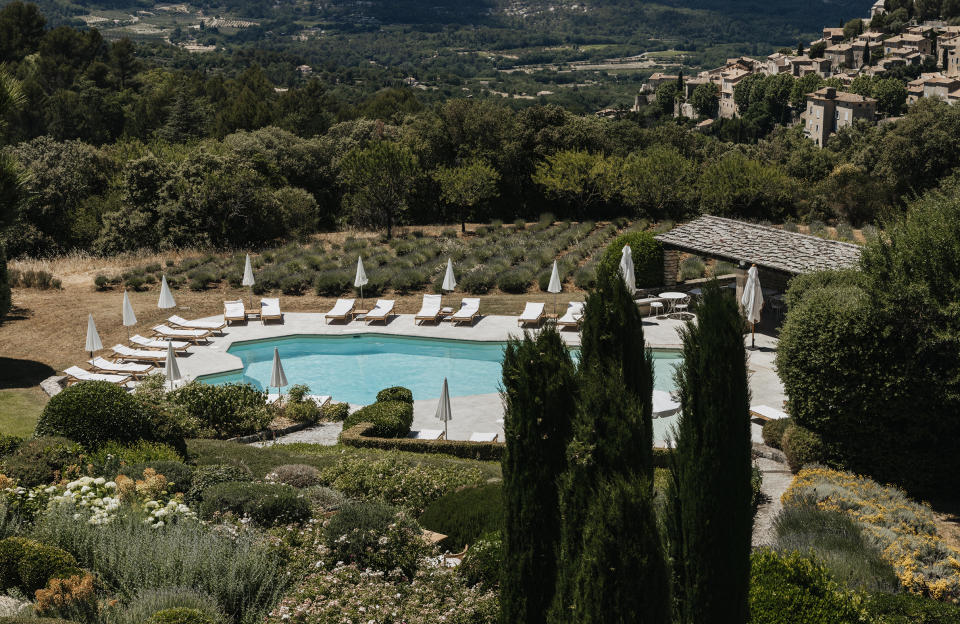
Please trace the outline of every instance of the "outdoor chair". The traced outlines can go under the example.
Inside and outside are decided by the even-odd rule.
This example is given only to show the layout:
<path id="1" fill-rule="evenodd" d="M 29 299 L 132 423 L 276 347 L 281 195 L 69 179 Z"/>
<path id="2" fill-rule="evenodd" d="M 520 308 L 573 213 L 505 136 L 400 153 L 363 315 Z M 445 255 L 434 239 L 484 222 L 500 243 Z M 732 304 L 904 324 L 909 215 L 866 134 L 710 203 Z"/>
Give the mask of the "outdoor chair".
<path id="1" fill-rule="evenodd" d="M 476 442 L 496 442 L 498 437 L 498 433 L 482 433 L 472 432 L 469 441 Z"/>
<path id="2" fill-rule="evenodd" d="M 175 351 L 184 351 L 189 347 L 190 343 L 183 341 L 153 339 L 144 337 L 138 334 L 136 334 L 129 339 L 131 343 L 139 347 L 149 350 L 161 350 L 166 352 L 168 345 L 172 345 Z"/>
<path id="3" fill-rule="evenodd" d="M 168 322 L 175 327 L 186 329 L 192 329 L 209 330 L 215 332 L 219 332 L 227 325 L 226 321 L 214 321 L 192 320 L 188 320 L 176 315 L 168 317 Z"/>
<path id="4" fill-rule="evenodd" d="M 649 317 L 655 316 L 658 318 L 662 318 L 663 313 L 664 309 L 664 303 L 660 301 L 654 301 L 649 303 L 650 310 Z"/>
<path id="5" fill-rule="evenodd" d="M 415 316 L 415 324 L 420 324 L 424 321 L 439 322 L 441 318 L 441 305 L 442 295 L 424 294 L 421 309 Z"/>
<path id="6" fill-rule="evenodd" d="M 451 321 L 456 324 L 468 323 L 473 324 L 477 318 L 481 316 L 479 312 L 480 302 L 480 298 L 464 298 L 461 302 L 461 307 L 456 313 L 451 316 Z"/>
<path id="7" fill-rule="evenodd" d="M 541 325 L 545 317 L 544 308 L 544 303 L 540 302 L 539 303 L 527 302 L 524 310 L 518 319 L 518 325 L 522 326 L 530 324 Z"/>
<path id="8" fill-rule="evenodd" d="M 354 299 L 338 299 L 332 309 L 324 315 L 328 325 L 331 320 L 339 320 L 348 321 L 352 319 L 355 301 Z"/>
<path id="9" fill-rule="evenodd" d="M 114 362 L 102 357 L 97 357 L 88 361 L 92 367 L 94 372 L 109 374 L 122 374 L 129 375 L 136 379 L 147 374 L 155 367 L 150 364 L 145 364 L 118 362 Z"/>
<path id="10" fill-rule="evenodd" d="M 68 378 L 68 386 L 83 381 L 104 381 L 120 385 L 124 384 L 132 380 L 131 375 L 93 373 L 76 366 L 73 366 L 63 371 Z"/>
<path id="11" fill-rule="evenodd" d="M 331 401 L 331 397 L 326 395 L 317 395 L 310 394 L 304 395 L 304 399 L 313 401 L 317 406 L 322 408 Z M 266 404 L 273 404 L 281 400 L 281 395 L 276 393 L 269 393 L 266 398 Z M 289 395 L 282 395 L 285 403 Z"/>
<path id="12" fill-rule="evenodd" d="M 558 319 L 556 324 L 558 328 L 569 327 L 578 327 L 582 321 L 585 304 L 584 302 L 570 302 L 564 315 Z"/>
<path id="13" fill-rule="evenodd" d="M 414 439 L 439 440 L 444 438 L 444 431 L 437 429 L 422 429 L 424 430 L 410 431 L 407 437 Z"/>
<path id="14" fill-rule="evenodd" d="M 283 321 L 283 314 L 280 308 L 279 298 L 266 298 L 261 299 L 260 318 L 263 323 L 269 320 Z"/>
<path id="15" fill-rule="evenodd" d="M 161 324 L 152 328 L 153 334 L 167 338 L 178 338 L 197 343 L 201 341 L 209 342 L 209 338 L 212 332 L 208 330 L 190 329 L 174 329 L 166 325 Z"/>
<path id="16" fill-rule="evenodd" d="M 134 349 L 117 343 L 112 349 L 114 358 L 121 361 L 149 362 L 153 363 L 164 362 L 166 359 L 166 352 L 158 350 L 138 349 Z"/>
<path id="17" fill-rule="evenodd" d="M 371 310 L 363 316 L 363 320 L 369 324 L 370 322 L 379 321 L 385 324 L 392 313 L 395 304 L 395 300 L 385 300 L 379 299 L 373 309 Z"/>
<path id="18" fill-rule="evenodd" d="M 778 409 L 765 405 L 755 405 L 750 407 L 750 415 L 755 418 L 765 421 L 785 419 L 789 417 L 789 415 Z"/>
<path id="19" fill-rule="evenodd" d="M 242 300 L 237 300 L 233 301 L 224 301 L 224 320 L 228 325 L 232 322 L 246 322 L 245 306 Z"/>

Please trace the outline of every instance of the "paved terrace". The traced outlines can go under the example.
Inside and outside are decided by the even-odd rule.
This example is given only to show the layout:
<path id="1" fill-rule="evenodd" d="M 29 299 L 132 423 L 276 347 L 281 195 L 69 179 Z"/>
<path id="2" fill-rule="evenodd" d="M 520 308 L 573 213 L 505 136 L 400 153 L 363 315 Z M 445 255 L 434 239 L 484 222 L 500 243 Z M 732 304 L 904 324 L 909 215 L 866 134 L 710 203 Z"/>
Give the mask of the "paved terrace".
<path id="1" fill-rule="evenodd" d="M 337 335 L 372 333 L 482 341 L 503 341 L 522 334 L 515 316 L 485 316 L 472 327 L 454 326 L 449 323 L 415 325 L 413 315 L 402 314 L 395 316 L 386 324 L 367 325 L 358 321 L 344 324 L 336 321 L 326 324 L 323 313 L 285 313 L 283 324 L 252 321 L 245 325 L 233 325 L 225 329 L 223 336 L 215 336 L 209 344 L 190 347 L 188 356 L 177 358 L 181 373 L 186 380 L 202 375 L 242 369 L 241 359 L 226 352 L 233 343 L 292 335 Z M 497 432 L 503 440 L 503 428 L 497 421 L 503 417 L 503 407 L 499 393 L 469 396 L 451 397 L 453 420 L 448 423 L 449 439 L 467 439 L 472 432 Z M 753 404 L 762 404 L 780 408 L 784 397 L 783 389 L 774 369 L 775 339 L 757 334 L 758 350 L 749 352 L 750 384 Z M 677 330 L 683 325 L 682 321 L 670 319 L 646 319 L 643 324 L 648 346 L 660 349 L 679 349 L 681 345 Z M 304 441 L 335 444 L 340 425 L 323 425 L 287 436 L 284 441 Z M 434 417 L 438 399 L 415 401 L 413 429 L 435 429 L 443 427 Z M 676 417 L 655 420 L 655 435 L 662 446 L 667 431 Z M 560 333 L 570 346 L 579 346 L 579 332 L 567 330 Z M 753 425 L 754 441 L 760 441 L 758 425 Z M 316 393 L 324 393 L 324 388 L 311 388 Z M 214 321 L 223 317 L 209 317 Z"/>

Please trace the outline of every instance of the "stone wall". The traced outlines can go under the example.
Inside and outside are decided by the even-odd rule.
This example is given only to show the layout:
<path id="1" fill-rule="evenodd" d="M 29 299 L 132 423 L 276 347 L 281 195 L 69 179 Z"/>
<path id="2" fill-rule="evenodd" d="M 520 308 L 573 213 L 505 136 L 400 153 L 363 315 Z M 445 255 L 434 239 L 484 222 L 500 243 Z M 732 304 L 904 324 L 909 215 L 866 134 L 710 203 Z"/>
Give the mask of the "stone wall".
<path id="1" fill-rule="evenodd" d="M 671 287 L 676 285 L 679 270 L 680 254 L 678 250 L 665 248 L 663 252 L 664 256 L 664 286 Z"/>

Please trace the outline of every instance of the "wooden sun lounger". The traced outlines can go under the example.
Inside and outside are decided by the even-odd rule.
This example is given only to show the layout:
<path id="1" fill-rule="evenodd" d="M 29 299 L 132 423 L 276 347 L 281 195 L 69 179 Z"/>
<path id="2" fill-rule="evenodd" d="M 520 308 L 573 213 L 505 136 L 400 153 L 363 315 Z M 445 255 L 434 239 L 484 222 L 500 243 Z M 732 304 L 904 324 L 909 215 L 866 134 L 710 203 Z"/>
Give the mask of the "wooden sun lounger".
<path id="1" fill-rule="evenodd" d="M 246 317 L 245 308 L 242 300 L 237 300 L 233 301 L 224 301 L 224 319 L 226 324 L 228 325 L 232 322 L 246 322 Z"/>
<path id="2" fill-rule="evenodd" d="M 166 358 L 166 352 L 158 350 L 134 349 L 117 343 L 112 349 L 114 359 L 122 361 L 147 362 L 156 363 L 165 362 Z"/>
<path id="3" fill-rule="evenodd" d="M 789 418 L 789 415 L 782 411 L 772 407 L 764 405 L 755 405 L 750 407 L 750 416 L 764 421 L 777 420 L 785 418 Z"/>
<path id="4" fill-rule="evenodd" d="M 419 324 L 424 321 L 439 322 L 442 316 L 441 307 L 442 295 L 423 295 L 422 307 L 415 317 L 415 323 Z"/>
<path id="5" fill-rule="evenodd" d="M 444 439 L 444 430 L 426 429 L 417 431 L 412 431 L 406 436 L 409 438 L 415 439 L 436 440 Z"/>
<path id="6" fill-rule="evenodd" d="M 133 378 L 129 375 L 106 374 L 90 372 L 76 366 L 72 366 L 63 371 L 68 378 L 68 386 L 83 381 L 104 381 L 120 385 L 130 382 Z"/>
<path id="7" fill-rule="evenodd" d="M 143 364 L 119 362 L 113 362 L 102 357 L 96 357 L 88 361 L 94 372 L 108 374 L 117 374 L 128 375 L 136 379 L 150 373 L 155 367 L 150 364 Z"/>
<path id="8" fill-rule="evenodd" d="M 338 299 L 332 309 L 324 315 L 327 325 L 331 319 L 347 321 L 352 320 L 355 303 L 355 299 Z"/>
<path id="9" fill-rule="evenodd" d="M 209 342 L 209 338 L 212 332 L 208 330 L 201 330 L 183 329 L 177 330 L 165 325 L 159 325 L 151 328 L 155 335 L 166 338 L 187 340 L 194 343 L 205 342 Z"/>
<path id="10" fill-rule="evenodd" d="M 479 311 L 480 302 L 480 298 L 464 298 L 461 302 L 461 308 L 455 314 L 451 316 L 451 321 L 456 324 L 468 323 L 473 324 L 481 315 Z"/>
<path id="11" fill-rule="evenodd" d="M 498 433 L 480 433 L 474 432 L 470 435 L 469 441 L 476 442 L 496 442 L 498 438 Z"/>
<path id="12" fill-rule="evenodd" d="M 133 349 L 156 350 L 166 352 L 168 348 L 168 344 L 172 344 L 175 351 L 182 352 L 187 350 L 190 345 L 190 342 L 171 340 L 171 341 L 147 338 L 137 334 L 130 338 Z"/>
<path id="13" fill-rule="evenodd" d="M 168 323 L 177 328 L 207 330 L 214 332 L 220 332 L 227 325 L 226 321 L 214 321 L 192 320 L 188 320 L 176 315 L 168 317 Z"/>
<path id="14" fill-rule="evenodd" d="M 528 302 L 523 312 L 518 319 L 518 325 L 522 327 L 523 325 L 534 324 L 539 327 L 542 323 L 545 317 L 544 308 L 544 303 L 538 303 Z"/>
<path id="15" fill-rule="evenodd" d="M 261 300 L 260 318 L 263 323 L 269 320 L 283 321 L 283 314 L 280 308 L 279 302 L 279 298 L 266 298 Z"/>
<path id="16" fill-rule="evenodd" d="M 369 312 L 363 316 L 363 320 L 368 323 L 375 321 L 379 321 L 385 324 L 392 313 L 395 304 L 395 300 L 377 300 L 375 307 Z"/>
<path id="17" fill-rule="evenodd" d="M 570 302 L 566 312 L 563 317 L 559 318 L 557 321 L 557 327 L 579 327 L 583 317 L 584 302 Z"/>

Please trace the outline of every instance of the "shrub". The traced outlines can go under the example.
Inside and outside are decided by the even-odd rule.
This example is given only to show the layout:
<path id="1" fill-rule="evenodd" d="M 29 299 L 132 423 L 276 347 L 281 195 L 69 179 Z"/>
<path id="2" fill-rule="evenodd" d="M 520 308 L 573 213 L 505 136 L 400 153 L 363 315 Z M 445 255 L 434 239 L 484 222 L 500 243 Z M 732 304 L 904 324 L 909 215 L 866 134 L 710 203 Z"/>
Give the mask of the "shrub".
<path id="1" fill-rule="evenodd" d="M 413 420 L 413 406 L 409 403 L 402 401 L 387 401 L 374 403 L 358 410 L 346 418 L 343 425 L 344 429 L 348 429 L 362 422 L 370 422 L 374 427 L 367 433 L 379 437 L 396 438 L 404 436 L 409 433 Z"/>
<path id="2" fill-rule="evenodd" d="M 324 271 L 317 274 L 314 279 L 314 288 L 318 296 L 339 296 L 351 288 L 353 281 L 353 276 L 346 270 L 339 270 Z"/>
<path id="3" fill-rule="evenodd" d="M 871 620 L 865 608 L 862 596 L 843 588 L 831 578 L 826 568 L 815 560 L 804 557 L 798 553 L 783 555 L 767 549 L 755 550 L 751 558 L 750 607 L 751 624 L 870 624 Z"/>
<path id="4" fill-rule="evenodd" d="M 69 553 L 59 548 L 21 537 L 8 537 L 0 542 L 0 590 L 15 588 L 29 595 L 46 586 L 51 578 L 64 578 L 80 573 L 76 559 Z"/>
<path id="5" fill-rule="evenodd" d="M 180 453 L 174 447 L 161 443 L 141 440 L 131 444 L 126 444 L 110 441 L 101 446 L 89 456 L 88 461 L 102 474 L 110 473 L 114 474 L 125 465 L 134 464 L 140 464 L 153 461 L 160 461 L 177 462 L 182 460 Z"/>
<path id="6" fill-rule="evenodd" d="M 502 554 L 503 546 L 501 538 L 497 532 L 483 536 L 472 544 L 470 546 L 457 570 L 458 575 L 462 577 L 468 586 L 480 585 L 487 588 L 497 588 L 500 582 L 503 558 Z"/>
<path id="7" fill-rule="evenodd" d="M 170 401 L 184 410 L 188 416 L 195 419 L 213 436 L 222 438 L 246 435 L 262 430 L 272 421 L 272 415 L 266 408 L 266 394 L 247 383 L 235 384 L 213 385 L 192 382 L 166 395 Z"/>
<path id="8" fill-rule="evenodd" d="M 60 617 L 72 621 L 93 624 L 98 622 L 99 607 L 96 594 L 95 579 L 92 574 L 79 572 L 67 578 L 52 578 L 46 588 L 37 590 L 35 594 L 36 598 L 35 611 L 39 616 Z"/>
<path id="9" fill-rule="evenodd" d="M 339 509 L 347 500 L 347 497 L 335 489 L 320 485 L 305 489 L 304 494 L 313 506 L 324 512 L 334 511 Z"/>
<path id="10" fill-rule="evenodd" d="M 519 230 L 524 230 L 526 226 L 526 223 L 524 219 L 518 218 L 513 223 L 514 226 L 516 230 L 521 231 Z"/>
<path id="11" fill-rule="evenodd" d="M 320 483 L 320 471 L 316 468 L 312 466 L 303 464 L 288 464 L 279 466 L 269 473 L 265 478 L 266 481 L 284 484 L 299 488 L 305 488 L 316 485 Z"/>
<path id="12" fill-rule="evenodd" d="M 0 434 L 0 458 L 2 458 L 12 454 L 18 450 L 23 443 L 25 439 L 15 436 Z"/>
<path id="13" fill-rule="evenodd" d="M 319 405 L 311 399 L 299 401 L 289 400 L 283 407 L 283 415 L 288 419 L 300 423 L 316 423 L 322 417 L 323 412 Z"/>
<path id="14" fill-rule="evenodd" d="M 960 622 L 960 605 L 946 603 L 934 600 L 927 597 L 904 593 L 894 594 L 877 593 L 871 596 L 868 605 L 869 612 L 885 624 L 944 624 Z"/>
<path id="15" fill-rule="evenodd" d="M 341 422 L 346 419 L 349 414 L 349 404 L 344 402 L 342 403 L 334 403 L 330 402 L 321 408 L 321 414 L 322 420 L 332 422 Z"/>
<path id="16" fill-rule="evenodd" d="M 705 265 L 702 258 L 698 256 L 692 256 L 684 259 L 680 264 L 679 279 L 683 281 L 700 278 L 705 275 Z"/>
<path id="17" fill-rule="evenodd" d="M 515 293 L 519 294 L 527 292 L 534 278 L 533 272 L 526 268 L 519 267 L 508 270 L 502 273 L 497 280 L 497 285 L 500 290 L 509 293 Z"/>
<path id="18" fill-rule="evenodd" d="M 804 465 L 820 463 L 824 457 L 824 448 L 823 443 L 819 436 L 811 431 L 792 423 L 786 428 L 781 439 L 782 449 L 792 472 L 797 473 Z"/>
<path id="19" fill-rule="evenodd" d="M 199 508 L 199 516 L 209 519 L 222 512 L 231 512 L 240 517 L 246 516 L 262 527 L 302 522 L 310 518 L 310 503 L 292 486 L 279 484 L 240 482 L 225 482 L 210 487 L 203 491 L 203 500 Z"/>
<path id="20" fill-rule="evenodd" d="M 324 533 L 326 545 L 329 550 L 328 560 L 332 563 L 340 562 L 357 565 L 360 569 L 369 568 L 386 572 L 399 568 L 408 576 L 412 576 L 426 550 L 419 526 L 414 522 L 388 505 L 374 502 L 347 503 L 327 522 Z"/>
<path id="21" fill-rule="evenodd" d="M 413 396 L 411 391 L 405 387 L 395 386 L 393 387 L 385 388 L 377 393 L 376 398 L 376 402 L 396 401 L 400 401 L 413 404 Z"/>
<path id="22" fill-rule="evenodd" d="M 486 267 L 481 266 L 474 269 L 462 277 L 458 285 L 466 292 L 470 294 L 486 294 L 493 288 L 497 281 L 497 276 L 494 271 Z"/>
<path id="23" fill-rule="evenodd" d="M 169 491 L 186 493 L 190 492 L 192 484 L 194 471 L 190 466 L 178 461 L 151 461 L 122 467 L 120 472 L 134 480 L 142 479 L 145 470 L 151 469 L 166 478 Z"/>
<path id="24" fill-rule="evenodd" d="M 149 624 L 215 624 L 216 620 L 198 609 L 187 608 L 183 607 L 177 607 L 159 611 L 154 614 L 149 621 Z"/>
<path id="25" fill-rule="evenodd" d="M 155 614 L 177 609 L 184 609 L 201 614 L 208 619 L 200 621 L 216 624 L 227 624 L 215 600 L 206 594 L 186 587 L 172 587 L 159 589 L 145 589 L 138 593 L 125 608 L 121 610 L 114 624 L 142 624 L 149 621 Z"/>
<path id="26" fill-rule="evenodd" d="M 66 468 L 80 464 L 83 449 L 76 443 L 62 437 L 39 437 L 28 440 L 14 454 L 4 458 L 2 472 L 22 486 L 27 488 L 50 483 L 63 475 Z"/>
<path id="27" fill-rule="evenodd" d="M 787 428 L 793 424 L 792 418 L 782 418 L 778 420 L 772 420 L 765 422 L 762 428 L 762 436 L 765 443 L 769 446 L 776 449 L 782 449 L 782 438 Z"/>
<path id="28" fill-rule="evenodd" d="M 783 508 L 774 521 L 776 550 L 785 553 L 796 551 L 813 556 L 827 568 L 833 578 L 850 588 L 872 592 L 883 591 L 891 592 L 896 590 L 899 584 L 892 566 L 882 558 L 880 551 L 864 536 L 860 528 L 852 518 L 840 512 L 818 508 L 812 505 L 801 504 Z"/>
<path id="29" fill-rule="evenodd" d="M 109 441 L 130 442 L 151 437 L 147 420 L 144 416 L 142 407 L 136 399 L 122 388 L 112 383 L 95 381 L 97 382 L 81 382 L 67 388 L 50 399 L 40 416 L 36 429 L 37 436 L 63 436 L 75 441 L 89 449 L 95 449 Z"/>
<path id="30" fill-rule="evenodd" d="M 607 270 L 614 271 L 619 267 L 623 246 L 630 244 L 634 265 L 634 271 L 637 284 L 641 287 L 653 287 L 662 285 L 664 277 L 663 252 L 661 243 L 649 232 L 640 231 L 620 235 L 609 244 L 599 260 L 599 265 Z"/>
<path id="31" fill-rule="evenodd" d="M 199 467 L 193 475 L 192 483 L 188 495 L 189 500 L 202 500 L 207 489 L 217 484 L 229 482 L 249 481 L 253 476 L 247 467 L 225 464 L 215 464 Z"/>
<path id="32" fill-rule="evenodd" d="M 471 544 L 482 535 L 501 530 L 503 521 L 503 503 L 501 493 L 502 483 L 494 483 L 466 488 L 445 495 L 427 507 L 419 519 L 420 524 L 430 530 L 447 535 L 444 544 L 446 548 L 456 552 L 462 550 L 464 546 Z"/>
<path id="33" fill-rule="evenodd" d="M 107 276 L 102 274 L 99 274 L 95 276 L 94 282 L 96 289 L 101 291 L 107 289 L 110 284 L 110 280 Z"/>

